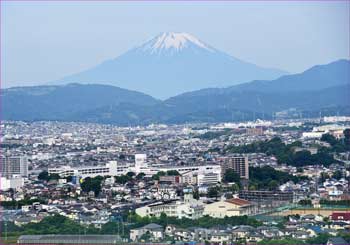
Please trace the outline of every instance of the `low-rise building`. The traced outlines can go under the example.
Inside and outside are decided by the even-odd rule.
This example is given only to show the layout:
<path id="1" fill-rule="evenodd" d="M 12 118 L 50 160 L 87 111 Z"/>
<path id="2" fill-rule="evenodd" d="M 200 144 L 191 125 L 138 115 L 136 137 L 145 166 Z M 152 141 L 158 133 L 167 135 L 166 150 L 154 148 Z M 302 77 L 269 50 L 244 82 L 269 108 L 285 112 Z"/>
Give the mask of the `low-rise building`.
<path id="1" fill-rule="evenodd" d="M 153 241 L 158 241 L 162 239 L 163 239 L 164 235 L 163 227 L 157 224 L 152 223 L 150 224 L 149 224 L 140 228 L 132 229 L 130 231 L 130 240 L 136 242 L 134 241 L 138 241 L 142 240 L 143 236 L 147 234 L 149 235 L 149 239 Z"/>
<path id="2" fill-rule="evenodd" d="M 204 211 L 204 215 L 208 215 L 212 217 L 219 218 L 229 217 L 234 216 L 239 216 L 253 214 L 255 211 L 255 206 L 251 203 L 248 201 L 242 199 L 236 198 L 231 198 L 233 199 L 229 199 L 216 202 L 209 204 L 206 205 Z"/>

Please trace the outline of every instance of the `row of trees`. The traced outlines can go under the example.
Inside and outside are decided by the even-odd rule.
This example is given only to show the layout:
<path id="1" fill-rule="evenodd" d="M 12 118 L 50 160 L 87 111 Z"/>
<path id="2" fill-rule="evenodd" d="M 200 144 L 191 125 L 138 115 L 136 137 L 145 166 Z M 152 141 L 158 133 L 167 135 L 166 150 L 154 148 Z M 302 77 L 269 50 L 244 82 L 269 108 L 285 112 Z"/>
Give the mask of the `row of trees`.
<path id="1" fill-rule="evenodd" d="M 87 234 L 98 234 L 99 230 L 91 226 L 87 227 L 82 225 L 63 216 L 56 214 L 57 215 L 47 217 L 42 220 L 38 223 L 29 223 L 21 226 L 17 226 L 10 222 L 7 222 L 7 228 L 8 236 L 30 235 L 41 234 L 84 234 L 84 232 Z M 2 227 L 1 231 L 4 232 L 4 227 Z M 4 225 L 4 222 L 1 223 Z"/>
<path id="2" fill-rule="evenodd" d="M 100 192 L 102 187 L 102 181 L 105 179 L 101 176 L 98 176 L 93 178 L 88 177 L 84 179 L 85 180 L 81 183 L 81 187 L 84 192 L 88 192 L 93 191 L 96 197 Z"/>
<path id="3" fill-rule="evenodd" d="M 57 174 L 52 174 L 48 175 L 50 174 L 46 171 L 42 171 L 40 174 L 39 172 L 38 179 L 44 181 L 57 180 L 61 177 Z"/>
<path id="4" fill-rule="evenodd" d="M 169 217 L 163 214 L 159 217 L 141 217 L 133 213 L 128 213 L 118 222 L 112 221 L 105 224 L 99 229 L 92 226 L 85 226 L 58 214 L 44 218 L 40 223 L 30 223 L 19 227 L 10 222 L 7 227 L 8 236 L 30 235 L 39 234 L 116 234 L 120 233 L 120 229 L 117 227 L 123 227 L 123 232 L 125 237 L 128 237 L 130 229 L 138 228 L 151 223 L 156 223 L 164 227 L 171 224 L 181 228 L 198 227 L 203 227 L 207 228 L 219 225 L 251 225 L 255 227 L 262 225 L 262 223 L 253 218 L 246 216 L 242 216 L 226 217 L 221 219 L 217 218 L 212 218 L 208 216 L 205 216 L 196 220 L 188 219 L 179 219 L 175 217 Z M 1 231 L 4 231 L 4 227 L 2 227 Z"/>
<path id="5" fill-rule="evenodd" d="M 301 147 L 302 145 L 301 141 L 296 141 L 290 144 L 285 144 L 279 137 L 275 137 L 270 140 L 254 142 L 250 144 L 238 146 L 228 146 L 225 150 L 226 152 L 235 153 L 264 153 L 268 155 L 272 155 L 276 157 L 279 163 L 285 163 L 290 165 L 299 167 L 309 165 L 315 165 L 322 164 L 326 166 L 338 161 L 336 161 L 331 153 L 333 149 L 328 149 L 325 147 L 320 147 L 317 154 L 312 154 L 306 150 L 295 152 L 295 147 Z"/>
<path id="6" fill-rule="evenodd" d="M 302 180 L 307 180 L 308 178 L 304 176 L 300 176 L 302 177 L 292 175 L 286 172 L 276 170 L 272 167 L 268 166 L 262 167 L 249 167 L 249 188 L 252 190 L 264 189 L 267 190 L 276 190 L 280 185 L 285 183 L 289 181 L 296 183 Z M 223 178 L 224 182 L 234 182 L 237 186 L 233 186 L 232 190 L 238 190 L 242 188 L 241 180 L 239 175 L 232 169 L 228 169 L 225 173 Z M 211 197 L 215 197 L 215 194 L 211 195 L 213 196 L 209 195 Z M 216 193 L 214 190 L 212 193 Z"/>
<path id="7" fill-rule="evenodd" d="M 156 223 L 164 227 L 168 225 L 174 225 L 181 228 L 198 227 L 208 228 L 220 225 L 250 225 L 256 227 L 262 225 L 262 223 L 253 218 L 245 216 L 237 216 L 221 218 L 212 218 L 208 216 L 205 216 L 196 220 L 186 219 L 179 219 L 175 217 L 167 217 L 164 213 L 159 217 L 141 217 L 133 213 L 125 213 L 119 222 L 109 222 L 105 224 L 99 229 L 92 226 L 85 226 L 78 223 L 58 214 L 44 218 L 40 223 L 30 223 L 20 227 L 11 222 L 7 222 L 6 232 L 8 236 L 32 235 L 41 234 L 119 234 L 128 239 L 130 229 L 141 227 L 150 223 Z M 299 240 L 291 238 L 285 238 L 278 240 L 264 240 L 258 243 L 261 244 L 326 244 L 327 240 L 331 237 L 329 234 L 320 234 L 318 236 L 304 240 Z M 348 242 L 350 242 L 350 235 L 347 233 L 339 233 L 338 235 L 344 238 Z M 1 226 L 2 238 L 4 235 L 4 222 L 0 222 Z"/>
<path id="8" fill-rule="evenodd" d="M 31 205 L 36 202 L 42 203 L 43 204 L 48 203 L 45 200 L 41 199 L 32 199 L 26 198 L 18 201 L 12 200 L 14 201 L 2 201 L 0 202 L 0 206 L 4 207 L 6 209 L 18 209 L 22 207 L 23 206 L 27 205 Z"/>
<path id="9" fill-rule="evenodd" d="M 302 180 L 306 180 L 308 178 L 304 176 L 298 177 L 285 172 L 276 170 L 272 167 L 268 166 L 263 166 L 265 167 L 250 167 L 249 170 L 249 174 L 250 178 L 249 183 L 249 188 L 253 190 L 264 189 L 275 190 L 277 189 L 279 185 L 283 184 L 289 181 L 294 181 L 292 182 L 296 183 Z"/>
<path id="10" fill-rule="evenodd" d="M 326 134 L 322 135 L 321 140 L 322 141 L 329 143 L 331 145 L 333 153 L 334 152 L 343 152 L 350 151 L 350 129 L 346 129 L 343 131 L 344 137 L 343 139 L 336 139 L 333 135 L 329 134 Z"/>
<path id="11" fill-rule="evenodd" d="M 320 202 L 321 205 L 338 206 L 345 206 L 350 207 L 350 200 L 333 200 L 321 199 Z"/>
<path id="12" fill-rule="evenodd" d="M 160 178 L 160 176 L 177 176 L 181 174 L 178 171 L 174 170 L 170 170 L 166 172 L 162 171 L 160 171 L 156 174 L 152 176 L 152 179 L 155 180 L 159 180 Z"/>
<path id="13" fill-rule="evenodd" d="M 262 225 L 262 223 L 254 218 L 246 216 L 236 216 L 220 218 L 213 218 L 208 216 L 204 216 L 198 219 L 192 220 L 194 219 L 189 219 L 185 218 L 179 219 L 175 217 L 169 217 L 163 213 L 160 217 L 141 217 L 134 213 L 129 213 L 127 220 L 132 223 L 133 228 L 141 227 L 147 224 L 152 223 L 156 223 L 165 227 L 165 226 L 170 224 L 181 228 L 198 227 L 208 228 L 220 225 L 233 225 L 231 226 L 240 225 L 250 225 L 256 227 Z"/>
<path id="14" fill-rule="evenodd" d="M 231 129 L 225 129 L 225 130 L 213 132 L 214 131 L 210 131 L 200 135 L 201 136 L 197 136 L 201 139 L 210 140 L 218 138 L 225 135 L 229 135 L 232 131 Z"/>

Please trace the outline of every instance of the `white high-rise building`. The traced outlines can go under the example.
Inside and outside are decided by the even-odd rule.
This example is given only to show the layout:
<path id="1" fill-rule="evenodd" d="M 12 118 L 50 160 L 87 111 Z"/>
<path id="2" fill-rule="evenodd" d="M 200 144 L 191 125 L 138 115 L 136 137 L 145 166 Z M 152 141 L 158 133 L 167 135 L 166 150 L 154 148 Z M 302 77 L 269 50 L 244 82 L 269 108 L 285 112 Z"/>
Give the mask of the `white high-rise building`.
<path id="1" fill-rule="evenodd" d="M 136 174 L 143 173 L 147 173 L 149 169 L 147 162 L 147 155 L 145 154 L 135 154 L 135 165 L 133 170 Z"/>
<path id="2" fill-rule="evenodd" d="M 23 177 L 28 177 L 28 161 L 26 156 L 0 156 L 0 162 L 1 176 L 5 177 L 10 178 L 14 175 L 19 175 Z"/>
<path id="3" fill-rule="evenodd" d="M 6 191 L 10 189 L 19 189 L 24 186 L 24 179 L 23 177 L 14 175 L 10 178 L 2 177 L 0 177 L 0 188 L 2 191 Z"/>

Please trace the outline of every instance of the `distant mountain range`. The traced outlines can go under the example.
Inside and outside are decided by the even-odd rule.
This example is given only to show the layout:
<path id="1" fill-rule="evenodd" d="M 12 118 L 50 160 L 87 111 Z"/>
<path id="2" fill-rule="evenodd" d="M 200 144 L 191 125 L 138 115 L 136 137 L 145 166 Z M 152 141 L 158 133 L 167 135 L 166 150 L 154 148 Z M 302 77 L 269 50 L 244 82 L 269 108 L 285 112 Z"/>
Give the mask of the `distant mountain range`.
<path id="1" fill-rule="evenodd" d="M 287 72 L 276 69 L 263 68 L 256 65 L 238 59 L 214 48 L 191 35 L 186 33 L 176 33 L 168 32 L 159 35 L 138 47 L 130 50 L 118 57 L 114 59 L 106 61 L 92 68 L 82 72 L 65 77 L 54 83 L 57 84 L 80 83 L 87 84 L 107 84 L 137 91 L 141 91 L 154 97 L 164 99 L 184 92 L 196 90 L 209 87 L 226 87 L 258 79 L 264 79 L 269 80 L 274 79 L 286 74 Z"/>
<path id="2" fill-rule="evenodd" d="M 70 85 L 56 86 L 17 87 L 2 90 L 2 109 L 4 118 L 14 120 L 65 120 L 76 119 L 76 115 L 82 112 L 104 107 L 118 105 L 125 103 L 131 103 L 135 106 L 151 106 L 161 102 L 148 95 L 112 86 L 106 85 L 91 85 L 69 84 Z"/>
<path id="3" fill-rule="evenodd" d="M 269 81 L 255 81 L 224 88 L 209 88 L 181 94 L 162 101 L 145 94 L 108 85 L 102 85 L 94 84 L 90 85 L 76 84 L 53 86 L 19 87 L 1 90 L 3 118 L 5 120 L 53 120 L 110 123 L 121 125 L 137 125 L 153 123 L 215 122 L 226 121 L 235 121 L 259 118 L 270 119 L 274 113 L 293 108 L 309 115 L 317 115 L 320 110 L 333 114 L 339 111 L 346 114 L 350 114 L 350 62 L 346 60 L 340 60 L 329 64 L 315 66 L 299 74 L 283 76 L 277 79 Z"/>

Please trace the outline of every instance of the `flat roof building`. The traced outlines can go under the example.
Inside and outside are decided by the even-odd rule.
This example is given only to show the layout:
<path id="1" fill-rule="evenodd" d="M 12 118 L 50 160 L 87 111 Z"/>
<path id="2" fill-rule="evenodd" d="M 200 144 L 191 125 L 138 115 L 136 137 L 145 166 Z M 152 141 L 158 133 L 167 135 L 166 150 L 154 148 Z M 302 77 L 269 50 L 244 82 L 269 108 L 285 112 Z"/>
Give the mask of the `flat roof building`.
<path id="1" fill-rule="evenodd" d="M 93 166 L 75 167 L 65 166 L 58 168 L 49 168 L 48 171 L 49 174 L 57 174 L 61 176 L 61 177 L 74 176 L 78 176 L 84 178 L 88 177 L 105 176 L 117 176 L 122 175 L 127 173 L 130 167 L 129 165 L 125 164 L 120 164 L 116 162 L 118 161 L 111 161 L 105 165 L 97 166 Z"/>
<path id="2" fill-rule="evenodd" d="M 10 178 L 14 175 L 19 175 L 23 177 L 28 177 L 28 164 L 27 157 L 25 156 L 0 156 L 0 164 L 1 176 L 5 177 Z"/>
<path id="3" fill-rule="evenodd" d="M 249 179 L 249 166 L 248 157 L 244 156 L 224 156 L 226 157 L 221 157 L 217 159 L 220 164 L 222 170 L 222 174 L 224 175 L 227 169 L 232 169 L 243 179 Z"/>

